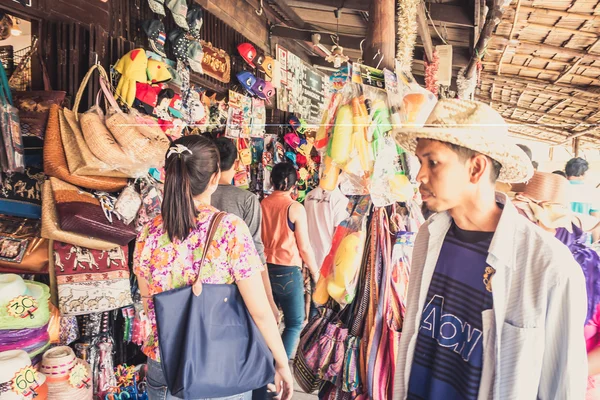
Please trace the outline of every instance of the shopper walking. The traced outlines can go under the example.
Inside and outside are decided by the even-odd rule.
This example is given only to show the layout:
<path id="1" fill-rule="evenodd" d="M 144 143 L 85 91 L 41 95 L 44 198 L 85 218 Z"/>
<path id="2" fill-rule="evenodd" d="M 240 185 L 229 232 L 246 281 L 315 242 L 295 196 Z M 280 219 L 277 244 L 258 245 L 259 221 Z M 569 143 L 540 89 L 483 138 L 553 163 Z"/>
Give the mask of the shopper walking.
<path id="1" fill-rule="evenodd" d="M 279 312 L 274 301 L 268 271 L 266 267 L 266 261 L 261 234 L 261 229 L 262 213 L 258 197 L 249 191 L 238 188 L 232 185 L 235 172 L 234 164 L 238 158 L 238 152 L 233 140 L 223 137 L 215 139 L 215 143 L 219 151 L 221 176 L 218 187 L 211 198 L 211 205 L 219 210 L 233 214 L 239 217 L 245 222 L 249 229 L 259 256 L 265 267 L 262 273 L 263 282 L 271 308 L 277 321 L 279 320 Z"/>
<path id="2" fill-rule="evenodd" d="M 293 165 L 288 163 L 276 164 L 271 173 L 271 180 L 275 191 L 262 201 L 261 205 L 263 214 L 262 237 L 265 248 L 265 253 L 275 301 L 282 308 L 285 327 L 282 336 L 287 355 L 291 358 L 296 350 L 305 316 L 304 288 L 303 275 L 301 269 L 304 263 L 310 271 L 313 281 L 317 282 L 319 273 L 314 254 L 310 245 L 306 212 L 303 206 L 292 198 L 292 192 L 296 189 L 297 173 Z"/>
<path id="3" fill-rule="evenodd" d="M 186 136 L 174 142 L 167 153 L 164 201 L 161 215 L 144 227 L 137 240 L 134 262 L 134 269 L 151 326 L 151 330 L 142 349 L 148 357 L 148 368 L 147 379 L 149 399 L 177 399 L 168 390 L 165 377 L 161 368 L 155 312 L 152 296 L 173 289 L 192 285 L 197 278 L 210 223 L 218 210 L 211 206 L 211 197 L 217 188 L 220 177 L 218 150 L 211 140 L 198 136 Z M 208 250 L 200 279 L 203 284 L 236 284 L 249 312 L 272 353 L 276 364 L 276 384 L 283 392 L 283 398 L 291 399 L 293 382 L 286 354 L 264 290 L 260 273 L 263 266 L 247 226 L 239 217 L 228 213 L 220 223 Z M 250 391 L 227 399 L 251 399 Z M 224 374 L 228 371 L 198 371 L 198 374 Z"/>
<path id="4" fill-rule="evenodd" d="M 572 186 L 571 197 L 571 207 L 574 212 L 600 217 L 600 191 L 586 182 L 586 175 L 589 168 L 588 162 L 584 158 L 577 157 L 568 161 L 565 167 L 565 171 L 567 178 Z M 592 234 L 592 239 L 594 243 L 600 240 L 600 230 L 595 230 Z"/>
<path id="5" fill-rule="evenodd" d="M 585 396 L 587 369 L 583 327 L 586 316 L 586 289 L 583 274 L 567 248 L 549 234 L 522 217 L 504 194 L 494 194 L 496 179 L 511 182 L 528 181 L 534 170 L 527 155 L 509 140 L 507 126 L 501 116 L 489 106 L 479 102 L 449 99 L 437 102 L 424 128 L 407 128 L 397 133 L 397 139 L 404 148 L 415 152 L 422 165 L 417 177 L 423 200 L 435 214 L 420 228 L 414 247 L 407 303 L 394 381 L 395 399 L 581 399 Z"/>

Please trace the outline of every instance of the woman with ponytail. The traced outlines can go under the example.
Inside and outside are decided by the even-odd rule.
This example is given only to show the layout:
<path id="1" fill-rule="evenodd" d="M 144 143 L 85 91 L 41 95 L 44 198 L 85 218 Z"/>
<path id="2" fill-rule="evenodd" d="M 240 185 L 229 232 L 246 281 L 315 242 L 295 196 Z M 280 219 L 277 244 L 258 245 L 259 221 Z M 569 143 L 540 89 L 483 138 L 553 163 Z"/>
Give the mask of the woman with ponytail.
<path id="1" fill-rule="evenodd" d="M 288 163 L 276 164 L 271 173 L 271 180 L 275 190 L 271 195 L 264 199 L 261 205 L 263 217 L 262 232 L 262 237 L 275 303 L 282 308 L 285 326 L 282 337 L 288 357 L 292 357 L 298 344 L 303 324 L 306 318 L 304 295 L 304 281 L 301 269 L 304 263 L 307 267 L 315 284 L 318 280 L 319 268 L 316 263 L 315 257 L 309 241 L 307 216 L 304 207 L 292 198 L 292 193 L 296 190 L 297 172 L 294 166 Z"/>
<path id="2" fill-rule="evenodd" d="M 167 152 L 165 165 L 166 173 L 162 213 L 144 227 L 137 239 L 134 261 L 134 268 L 151 328 L 142 349 L 148 357 L 147 381 L 149 400 L 161 399 L 179 399 L 169 392 L 160 362 L 156 320 L 152 296 L 165 291 L 192 285 L 198 277 L 200 262 L 211 222 L 218 210 L 211 206 L 211 196 L 218 186 L 220 175 L 218 149 L 210 139 L 194 135 L 181 138 L 174 142 Z M 262 283 L 261 272 L 263 266 L 255 248 L 248 228 L 241 219 L 228 213 L 220 222 L 208 251 L 200 279 L 203 284 L 236 284 L 247 308 L 273 355 L 276 365 L 275 382 L 284 399 L 292 399 L 293 381 L 284 347 Z M 251 399 L 251 392 L 246 392 L 226 399 Z M 203 374 L 222 373 L 227 371 L 199 371 Z"/>

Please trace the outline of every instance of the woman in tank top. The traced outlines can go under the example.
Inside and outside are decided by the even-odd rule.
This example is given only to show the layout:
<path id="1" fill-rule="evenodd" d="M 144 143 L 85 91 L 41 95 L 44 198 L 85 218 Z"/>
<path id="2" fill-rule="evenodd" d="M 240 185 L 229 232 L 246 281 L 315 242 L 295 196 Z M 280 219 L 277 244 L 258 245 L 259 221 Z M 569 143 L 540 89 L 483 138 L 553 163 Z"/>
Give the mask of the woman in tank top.
<path id="1" fill-rule="evenodd" d="M 304 288 L 302 271 L 303 263 L 308 268 L 315 283 L 318 279 L 319 269 L 316 263 L 314 254 L 310 245 L 308 234 L 308 226 L 306 212 L 303 206 L 292 198 L 292 194 L 296 188 L 297 172 L 293 165 L 288 163 L 281 163 L 274 167 L 271 174 L 271 180 L 275 190 L 272 194 L 265 198 L 261 204 L 263 218 L 262 225 L 262 237 L 265 249 L 265 254 L 275 302 L 283 311 L 285 327 L 282 336 L 287 355 L 291 358 L 296 349 L 306 314 L 304 304 Z"/>

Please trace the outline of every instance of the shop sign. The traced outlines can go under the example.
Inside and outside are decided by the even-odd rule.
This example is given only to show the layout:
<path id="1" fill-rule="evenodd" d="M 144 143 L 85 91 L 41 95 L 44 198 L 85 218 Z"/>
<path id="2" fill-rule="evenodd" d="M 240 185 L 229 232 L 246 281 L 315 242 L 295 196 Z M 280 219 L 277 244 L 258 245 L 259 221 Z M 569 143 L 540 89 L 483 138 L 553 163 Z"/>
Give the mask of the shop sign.
<path id="1" fill-rule="evenodd" d="M 303 61 L 298 56 L 278 45 L 276 53 L 281 66 L 281 88 L 277 90 L 277 107 L 281 110 L 293 113 L 299 117 L 304 119 L 309 123 L 319 123 L 331 85 L 329 78 L 322 73 Z"/>
<path id="2" fill-rule="evenodd" d="M 204 54 L 202 62 L 202 67 L 205 74 L 221 82 L 226 83 L 230 83 L 230 69 L 231 67 L 229 55 L 224 50 L 215 48 L 209 43 L 202 41 L 201 42 Z"/>

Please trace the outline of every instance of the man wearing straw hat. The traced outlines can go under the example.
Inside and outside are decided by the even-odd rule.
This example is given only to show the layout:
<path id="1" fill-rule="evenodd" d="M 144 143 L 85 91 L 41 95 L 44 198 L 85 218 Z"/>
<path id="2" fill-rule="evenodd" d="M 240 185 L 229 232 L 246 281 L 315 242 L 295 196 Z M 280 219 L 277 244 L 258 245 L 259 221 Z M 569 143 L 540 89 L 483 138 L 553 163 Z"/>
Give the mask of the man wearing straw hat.
<path id="1" fill-rule="evenodd" d="M 429 209 L 436 212 L 419 231 L 414 248 L 407 303 L 394 380 L 394 399 L 583 399 L 585 394 L 587 375 L 586 352 L 583 329 L 586 316 L 586 288 L 582 272 L 567 248 L 551 235 L 521 216 L 505 195 L 494 191 L 496 181 L 525 182 L 533 175 L 533 166 L 526 154 L 510 141 L 506 124 L 500 115 L 490 107 L 480 102 L 449 99 L 439 101 L 423 127 L 403 128 L 395 134 L 399 144 L 417 155 L 422 165 L 417 178 L 423 200 Z"/>

